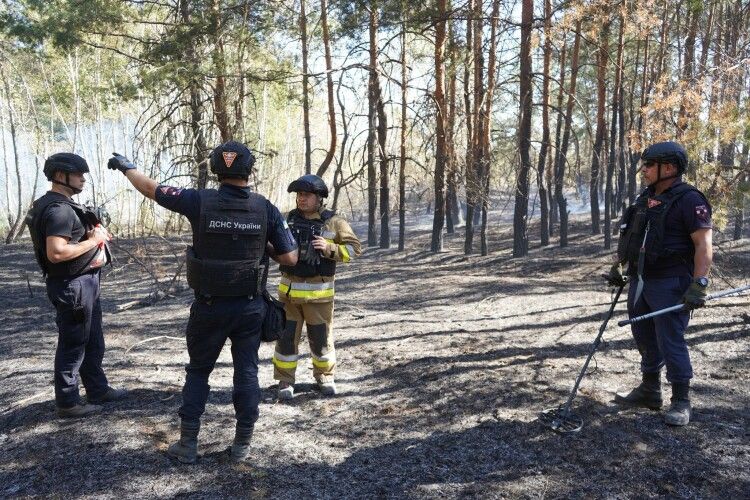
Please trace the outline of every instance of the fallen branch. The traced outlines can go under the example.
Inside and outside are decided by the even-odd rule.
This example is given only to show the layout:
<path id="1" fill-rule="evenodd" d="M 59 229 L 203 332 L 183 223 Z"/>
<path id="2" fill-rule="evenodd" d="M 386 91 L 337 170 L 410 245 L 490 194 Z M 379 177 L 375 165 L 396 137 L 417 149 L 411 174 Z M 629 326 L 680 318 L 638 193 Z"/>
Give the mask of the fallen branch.
<path id="1" fill-rule="evenodd" d="M 128 348 L 124 352 L 125 354 L 129 353 L 132 349 L 141 344 L 161 339 L 178 340 L 182 341 L 185 337 L 177 337 L 161 335 L 162 336 L 157 336 L 153 337 L 137 342 Z"/>
<path id="2" fill-rule="evenodd" d="M 44 395 L 50 394 L 50 389 L 45 389 L 47 390 L 42 391 L 24 399 L 12 404 L 7 408 L 2 411 L 3 414 L 10 412 L 10 411 L 23 405 L 26 403 Z"/>

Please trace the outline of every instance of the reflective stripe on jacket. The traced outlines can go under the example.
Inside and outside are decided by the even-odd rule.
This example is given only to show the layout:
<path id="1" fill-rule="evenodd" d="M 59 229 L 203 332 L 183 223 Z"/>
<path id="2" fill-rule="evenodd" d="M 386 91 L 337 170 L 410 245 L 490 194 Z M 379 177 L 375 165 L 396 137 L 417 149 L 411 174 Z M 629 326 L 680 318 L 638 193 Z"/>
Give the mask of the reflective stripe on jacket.
<path id="1" fill-rule="evenodd" d="M 302 301 L 320 299 L 324 299 L 331 300 L 334 295 L 334 282 L 332 279 L 327 281 L 321 281 L 319 277 L 316 282 L 302 281 L 293 281 L 286 277 L 282 277 L 279 286 L 279 295 L 282 299 L 286 298 L 293 299 L 302 299 Z"/>

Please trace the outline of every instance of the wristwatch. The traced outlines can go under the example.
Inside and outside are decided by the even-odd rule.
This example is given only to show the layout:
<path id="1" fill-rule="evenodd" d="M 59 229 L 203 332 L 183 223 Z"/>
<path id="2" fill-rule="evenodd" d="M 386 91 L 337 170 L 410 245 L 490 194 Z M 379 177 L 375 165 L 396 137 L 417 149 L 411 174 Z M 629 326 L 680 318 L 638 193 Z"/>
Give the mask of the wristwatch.
<path id="1" fill-rule="evenodd" d="M 709 280 L 707 277 L 703 276 L 702 276 L 695 279 L 695 282 L 704 288 L 708 286 L 709 284 Z"/>

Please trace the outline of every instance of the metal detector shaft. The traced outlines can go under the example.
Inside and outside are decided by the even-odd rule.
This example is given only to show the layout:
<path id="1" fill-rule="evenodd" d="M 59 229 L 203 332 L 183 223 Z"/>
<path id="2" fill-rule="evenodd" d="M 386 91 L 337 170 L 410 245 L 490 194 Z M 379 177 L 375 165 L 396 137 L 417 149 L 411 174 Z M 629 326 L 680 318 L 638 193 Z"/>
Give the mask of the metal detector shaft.
<path id="1" fill-rule="evenodd" d="M 619 321 L 617 325 L 621 327 L 672 312 L 688 309 L 685 304 L 679 304 L 659 310 L 640 316 Z M 716 299 L 750 290 L 750 285 L 746 285 L 741 287 L 725 290 L 711 294 L 706 297 L 706 301 L 708 301 Z"/>
<path id="2" fill-rule="evenodd" d="M 563 412 L 568 413 L 571 405 L 577 393 L 580 384 L 589 364 L 601 341 L 601 339 L 608 323 L 612 316 L 624 287 L 624 285 L 618 288 L 614 299 L 610 307 L 607 315 L 599 330 L 598 334 L 591 346 L 590 351 L 581 371 L 576 380 L 573 388 L 566 402 L 563 407 Z"/>

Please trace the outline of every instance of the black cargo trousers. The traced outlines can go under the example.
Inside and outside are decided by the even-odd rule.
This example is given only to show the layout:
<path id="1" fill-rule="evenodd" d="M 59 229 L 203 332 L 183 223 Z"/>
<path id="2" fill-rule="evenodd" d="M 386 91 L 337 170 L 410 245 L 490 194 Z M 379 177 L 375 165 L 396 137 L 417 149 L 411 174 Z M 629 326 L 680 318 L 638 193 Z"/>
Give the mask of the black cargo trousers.
<path id="1" fill-rule="evenodd" d="M 54 366 L 54 380 L 56 405 L 61 408 L 69 408 L 79 403 L 79 380 L 82 382 L 89 398 L 95 399 L 104 395 L 108 389 L 108 382 L 102 367 L 102 363 L 105 347 L 102 325 L 102 313 L 100 303 L 100 271 L 96 270 L 76 277 L 48 277 L 46 284 L 48 297 L 56 310 L 56 322 L 58 329 L 58 338 Z"/>

